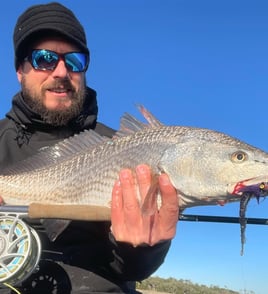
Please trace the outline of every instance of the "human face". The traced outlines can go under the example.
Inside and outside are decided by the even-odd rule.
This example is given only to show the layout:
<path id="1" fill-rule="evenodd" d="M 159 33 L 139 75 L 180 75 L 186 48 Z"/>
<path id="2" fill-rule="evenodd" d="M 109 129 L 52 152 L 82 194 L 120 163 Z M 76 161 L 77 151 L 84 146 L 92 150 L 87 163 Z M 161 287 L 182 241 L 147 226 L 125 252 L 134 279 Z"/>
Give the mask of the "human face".
<path id="1" fill-rule="evenodd" d="M 19 67 L 17 71 L 17 76 L 22 88 L 23 96 L 26 103 L 30 106 L 32 110 L 39 114 L 47 123 L 54 125 L 62 125 L 66 124 L 80 113 L 82 109 L 85 96 L 85 72 L 72 72 L 67 69 L 65 65 L 64 60 L 60 59 L 55 69 L 51 71 L 49 70 L 35 70 L 28 61 L 23 62 Z M 74 45 L 58 37 L 53 37 L 34 43 L 32 49 L 47 49 L 62 54 L 75 51 L 79 53 L 79 49 Z"/>

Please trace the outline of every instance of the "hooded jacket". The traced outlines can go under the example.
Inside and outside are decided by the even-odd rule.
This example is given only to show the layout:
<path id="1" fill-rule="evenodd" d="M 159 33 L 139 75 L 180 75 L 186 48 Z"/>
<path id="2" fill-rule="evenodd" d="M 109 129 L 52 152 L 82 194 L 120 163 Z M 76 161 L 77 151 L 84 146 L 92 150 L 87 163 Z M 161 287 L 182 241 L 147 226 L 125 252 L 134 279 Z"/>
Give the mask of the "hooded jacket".
<path id="1" fill-rule="evenodd" d="M 153 246 L 139 246 L 135 248 L 129 244 L 121 242 L 116 242 L 110 231 L 110 222 L 96 222 L 72 221 L 53 243 L 39 224 L 29 223 L 36 229 L 41 240 L 42 253 L 38 268 L 29 278 L 15 286 L 23 294 L 37 293 L 42 294 L 57 294 L 62 293 L 66 294 L 99 293 L 135 293 L 135 281 L 141 281 L 149 276 L 162 264 L 170 246 L 170 240 Z M 86 98 L 82 112 L 66 126 L 56 127 L 44 123 L 39 115 L 35 113 L 25 104 L 21 92 L 14 96 L 12 102 L 12 108 L 0 122 L 0 172 L 5 168 L 38 152 L 40 148 L 52 145 L 65 138 L 69 137 L 86 129 L 93 129 L 101 135 L 111 137 L 116 131 L 97 121 L 97 114 L 98 110 L 95 91 L 88 87 Z M 12 292 L 6 288 L 0 290 L 3 294 Z"/>

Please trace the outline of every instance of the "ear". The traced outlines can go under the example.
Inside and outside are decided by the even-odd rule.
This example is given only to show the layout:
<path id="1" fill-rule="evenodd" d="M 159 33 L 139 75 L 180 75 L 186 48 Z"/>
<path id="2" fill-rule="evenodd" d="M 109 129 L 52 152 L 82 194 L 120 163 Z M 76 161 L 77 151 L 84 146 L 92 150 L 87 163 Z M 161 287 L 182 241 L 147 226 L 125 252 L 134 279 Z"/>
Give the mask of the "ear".
<path id="1" fill-rule="evenodd" d="M 17 78 L 20 83 L 21 83 L 23 72 L 22 66 L 21 64 L 18 68 L 16 74 L 17 72 Z"/>

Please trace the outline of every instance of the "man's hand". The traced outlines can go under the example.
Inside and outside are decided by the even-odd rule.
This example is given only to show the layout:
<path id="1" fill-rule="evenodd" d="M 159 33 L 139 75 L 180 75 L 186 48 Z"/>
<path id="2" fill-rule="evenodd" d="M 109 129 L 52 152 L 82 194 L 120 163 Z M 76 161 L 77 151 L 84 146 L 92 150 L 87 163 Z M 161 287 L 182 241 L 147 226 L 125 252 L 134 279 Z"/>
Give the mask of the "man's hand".
<path id="1" fill-rule="evenodd" d="M 115 183 L 112 194 L 111 218 L 112 224 L 112 232 L 116 240 L 130 243 L 134 246 L 145 244 L 152 246 L 162 241 L 171 239 L 175 236 L 179 210 L 177 193 L 166 174 L 161 174 L 154 184 L 150 168 L 146 165 L 139 165 L 136 169 L 136 177 L 132 174 L 131 170 L 127 169 L 122 170 L 119 175 L 119 180 Z M 158 210 L 157 200 L 156 198 L 157 189 L 154 189 L 155 185 L 159 188 L 161 196 L 161 206 Z"/>

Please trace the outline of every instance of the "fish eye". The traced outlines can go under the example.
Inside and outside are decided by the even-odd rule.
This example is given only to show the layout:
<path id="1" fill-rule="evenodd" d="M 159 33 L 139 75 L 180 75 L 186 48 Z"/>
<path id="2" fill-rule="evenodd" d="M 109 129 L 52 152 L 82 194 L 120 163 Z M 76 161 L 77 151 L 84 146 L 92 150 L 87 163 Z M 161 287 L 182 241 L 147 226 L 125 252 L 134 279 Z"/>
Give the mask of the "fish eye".
<path id="1" fill-rule="evenodd" d="M 231 155 L 231 159 L 233 162 L 240 163 L 245 162 L 243 161 L 247 160 L 247 154 L 245 152 L 241 151 L 237 151 L 235 152 Z"/>

